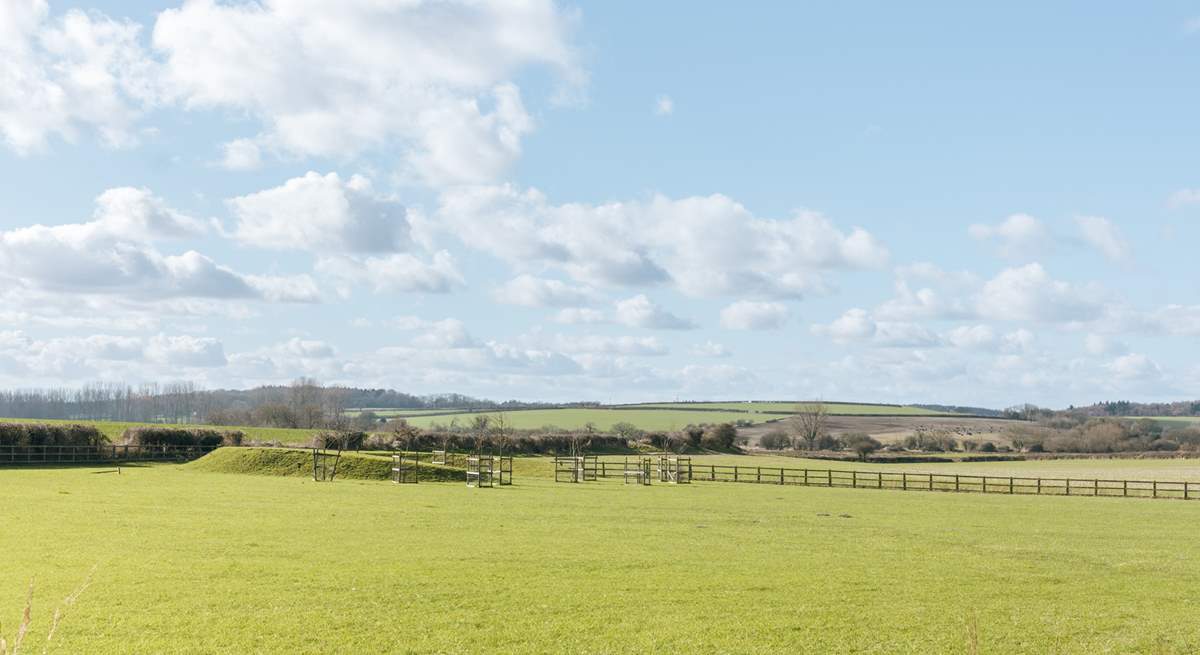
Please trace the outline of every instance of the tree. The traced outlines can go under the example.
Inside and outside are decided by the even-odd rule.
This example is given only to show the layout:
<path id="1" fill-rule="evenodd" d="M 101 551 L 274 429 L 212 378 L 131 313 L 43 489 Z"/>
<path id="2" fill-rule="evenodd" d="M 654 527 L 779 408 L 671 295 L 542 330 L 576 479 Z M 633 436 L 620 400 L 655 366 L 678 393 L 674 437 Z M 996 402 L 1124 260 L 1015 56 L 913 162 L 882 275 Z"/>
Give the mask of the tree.
<path id="1" fill-rule="evenodd" d="M 491 422 L 491 426 L 494 437 L 494 440 L 498 447 L 499 453 L 502 457 L 505 446 L 509 444 L 512 430 L 503 411 L 495 415 Z"/>
<path id="2" fill-rule="evenodd" d="M 796 412 L 791 420 L 793 429 L 797 437 L 796 446 L 804 445 L 808 451 L 816 449 L 821 439 L 827 432 L 827 412 L 823 402 L 818 401 L 813 403 L 801 403 L 797 405 Z"/>
<path id="3" fill-rule="evenodd" d="M 619 422 L 611 425 L 611 431 L 615 434 L 629 441 L 637 440 L 643 436 L 644 432 L 635 425 L 628 422 Z"/>
<path id="4" fill-rule="evenodd" d="M 858 456 L 861 461 L 865 461 L 870 454 L 880 449 L 882 445 L 880 442 L 869 435 L 864 433 L 850 433 L 842 436 L 842 440 L 846 448 L 852 451 Z"/>

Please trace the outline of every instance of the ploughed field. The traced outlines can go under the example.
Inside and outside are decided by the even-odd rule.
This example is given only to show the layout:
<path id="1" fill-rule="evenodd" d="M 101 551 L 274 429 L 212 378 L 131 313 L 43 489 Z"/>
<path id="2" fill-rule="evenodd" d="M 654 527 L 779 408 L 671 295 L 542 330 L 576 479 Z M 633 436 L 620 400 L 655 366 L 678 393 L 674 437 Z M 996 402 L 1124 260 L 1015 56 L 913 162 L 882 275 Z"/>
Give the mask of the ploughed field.
<path id="1" fill-rule="evenodd" d="M 1199 503 L 1159 500 L 1009 496 L 710 483 L 640 486 L 609 480 L 576 484 L 554 483 L 545 458 L 518 458 L 514 487 L 469 490 L 460 482 L 404 484 L 352 479 L 318 483 L 303 477 L 302 457 L 289 470 L 254 462 L 255 449 L 224 449 L 196 463 L 123 468 L 0 469 L 0 632 L 11 641 L 21 617 L 30 578 L 35 578 L 32 623 L 23 651 L 40 652 L 56 606 L 94 570 L 91 584 L 64 613 L 48 652 L 218 652 L 315 653 L 342 652 L 529 652 L 1200 653 Z M 1139 477 L 1171 470 L 1192 480 L 1189 460 L 1089 460 L 1064 462 L 910 465 L 906 469 L 942 471 L 989 465 L 1015 475 L 1067 466 L 1073 474 Z M 828 466 L 791 458 L 713 456 L 696 462 Z"/>

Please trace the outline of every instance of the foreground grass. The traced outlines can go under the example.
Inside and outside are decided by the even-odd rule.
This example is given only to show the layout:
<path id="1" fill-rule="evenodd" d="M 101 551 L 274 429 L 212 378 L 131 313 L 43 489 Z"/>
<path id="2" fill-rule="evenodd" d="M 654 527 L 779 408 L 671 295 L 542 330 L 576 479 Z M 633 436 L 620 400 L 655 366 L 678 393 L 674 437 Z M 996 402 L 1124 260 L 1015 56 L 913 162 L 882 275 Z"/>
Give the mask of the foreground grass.
<path id="1" fill-rule="evenodd" d="M 279 652 L 760 652 L 969 653 L 968 625 L 977 625 L 981 653 L 1193 653 L 1200 650 L 1196 524 L 1200 503 L 992 496 L 710 484 L 642 488 L 609 481 L 567 486 L 529 477 L 508 488 L 472 491 L 459 484 L 398 485 L 347 480 L 329 484 L 299 478 L 209 473 L 194 465 L 156 465 L 103 474 L 103 469 L 0 469 L 0 553 L 0 618 L 10 634 L 19 618 L 30 576 L 37 577 L 33 635 L 43 634 L 54 606 L 98 564 L 93 583 L 62 622 L 52 652 Z"/>

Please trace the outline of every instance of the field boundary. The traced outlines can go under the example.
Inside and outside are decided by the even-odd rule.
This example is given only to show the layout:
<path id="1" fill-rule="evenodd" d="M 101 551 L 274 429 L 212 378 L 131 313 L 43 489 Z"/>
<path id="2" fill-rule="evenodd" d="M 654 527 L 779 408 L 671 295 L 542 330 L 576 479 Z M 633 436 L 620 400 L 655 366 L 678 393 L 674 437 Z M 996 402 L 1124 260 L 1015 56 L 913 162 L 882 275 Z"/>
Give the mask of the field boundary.
<path id="1" fill-rule="evenodd" d="M 0 446 L 0 466 L 107 463 L 111 462 L 186 461 L 198 458 L 214 450 L 220 446 L 109 444 L 94 446 L 67 446 L 45 445 L 23 446 Z"/>
<path id="2" fill-rule="evenodd" d="M 690 464 L 692 481 L 726 482 L 864 489 L 1054 496 L 1141 498 L 1200 500 L 1200 481 L 1110 480 L 1094 478 L 1046 478 L 1023 476 L 996 476 L 942 473 L 893 472 L 700 464 Z M 617 478 L 624 476 L 624 465 L 620 462 L 600 462 L 600 476 Z"/>

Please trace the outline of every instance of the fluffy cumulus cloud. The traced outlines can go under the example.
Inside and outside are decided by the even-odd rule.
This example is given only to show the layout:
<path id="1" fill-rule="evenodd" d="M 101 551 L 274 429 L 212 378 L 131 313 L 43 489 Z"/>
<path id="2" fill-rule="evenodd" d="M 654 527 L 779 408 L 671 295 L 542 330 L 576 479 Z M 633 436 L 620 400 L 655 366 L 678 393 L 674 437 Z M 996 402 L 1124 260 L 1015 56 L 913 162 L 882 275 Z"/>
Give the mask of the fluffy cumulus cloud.
<path id="1" fill-rule="evenodd" d="M 369 179 L 356 175 L 344 181 L 337 173 L 321 174 L 310 172 L 303 176 L 288 180 L 280 186 L 231 199 L 229 205 L 237 221 L 233 236 L 242 243 L 266 249 L 293 249 L 320 252 L 339 252 L 362 253 L 402 251 L 410 247 L 410 226 L 405 207 L 397 201 L 376 196 Z"/>
<path id="2" fill-rule="evenodd" d="M 46 338 L 34 338 L 20 331 L 0 331 L 0 380 L 6 380 L 11 384 L 28 384 L 34 381 L 77 379 L 81 376 L 147 379 L 188 374 L 203 376 L 207 370 L 224 366 L 227 362 L 222 341 L 209 337 L 158 334 L 148 337 L 100 334 Z"/>
<path id="3" fill-rule="evenodd" d="M 258 145 L 295 155 L 344 157 L 368 150 L 399 149 L 416 175 L 435 183 L 481 182 L 496 178 L 520 153 L 521 139 L 533 126 L 512 77 L 528 66 L 543 66 L 557 72 L 567 86 L 583 81 L 569 42 L 572 19 L 547 0 L 527 2 L 383 2 L 360 0 L 332 3 L 317 2 L 219 3 L 209 0 L 195 0 L 160 14 L 153 29 L 153 46 L 163 65 L 162 94 L 192 109 L 211 108 L 244 112 L 262 121 L 262 132 L 245 136 Z M 237 154 L 248 151 L 245 142 L 227 147 Z"/>
<path id="4" fill-rule="evenodd" d="M 972 224 L 967 231 L 973 238 L 994 243 L 999 253 L 1005 257 L 1022 258 L 1045 252 L 1051 247 L 1052 238 L 1048 229 L 1035 217 L 1025 214 L 1013 214 L 997 225 L 982 224 Z"/>
<path id="5" fill-rule="evenodd" d="M 206 229 L 203 223 L 168 207 L 164 201 L 144 189 L 119 188 L 106 191 L 96 199 L 96 209 L 91 221 L 50 226 L 37 225 L 0 232 L 0 276 L 10 284 L 48 292 L 117 295 L 149 300 L 177 298 L 250 299 L 292 301 L 316 301 L 316 287 L 307 276 L 290 277 L 245 275 L 221 265 L 193 249 L 174 255 L 159 252 L 156 242 L 198 235 Z"/>
<path id="6" fill-rule="evenodd" d="M 642 293 L 630 298 L 620 300 L 615 303 L 614 315 L 617 322 L 626 326 L 644 328 L 666 330 L 684 330 L 693 329 L 697 327 L 693 321 L 678 316 L 652 301 Z"/>
<path id="7" fill-rule="evenodd" d="M 779 329 L 786 323 L 789 317 L 789 311 L 783 303 L 775 302 L 739 301 L 722 308 L 720 315 L 720 323 L 723 328 L 734 330 L 758 330 Z"/>
<path id="8" fill-rule="evenodd" d="M 553 205 L 537 190 L 522 191 L 510 186 L 459 188 L 444 194 L 440 214 L 444 222 L 469 246 L 521 266 L 536 264 L 561 269 L 577 281 L 598 286 L 646 286 L 670 284 L 689 296 L 737 295 L 770 298 L 796 298 L 808 292 L 828 290 L 827 274 L 832 271 L 881 267 L 888 261 L 888 251 L 875 237 L 861 229 L 842 230 L 821 214 L 803 211 L 785 219 L 759 218 L 730 198 L 720 195 L 674 199 L 656 195 L 648 200 L 594 205 Z"/>
<path id="9" fill-rule="evenodd" d="M 1053 279 L 1040 264 L 1033 263 L 1021 267 L 1006 269 L 984 284 L 977 298 L 977 308 L 979 315 L 992 319 L 1051 322 L 1081 322 L 1097 319 L 1104 313 L 1101 290 L 1088 286 L 1081 287 L 1064 281 Z"/>
<path id="10" fill-rule="evenodd" d="M 539 278 L 525 273 L 514 278 L 495 290 L 494 296 L 499 303 L 531 307 L 576 307 L 589 304 L 596 300 L 596 293 L 590 288 L 568 284 L 559 280 Z"/>
<path id="11" fill-rule="evenodd" d="M 884 347 L 934 347 L 942 345 L 943 341 L 939 336 L 917 323 L 888 321 L 877 321 L 865 310 L 855 307 L 828 324 L 820 324 L 812 326 L 812 333 L 827 337 L 835 342 L 845 344 L 859 342 Z"/>
<path id="12" fill-rule="evenodd" d="M 116 21 L 98 13 L 72 10 L 59 17 L 51 17 L 46 0 L 18 0 L 0 3 L 0 136 L 8 147 L 21 155 L 45 148 L 51 136 L 74 142 L 82 132 L 93 132 L 108 146 L 123 146 L 136 141 L 136 123 L 144 108 L 153 104 L 156 98 L 155 67 L 147 58 L 139 40 L 140 26 L 129 22 Z"/>

